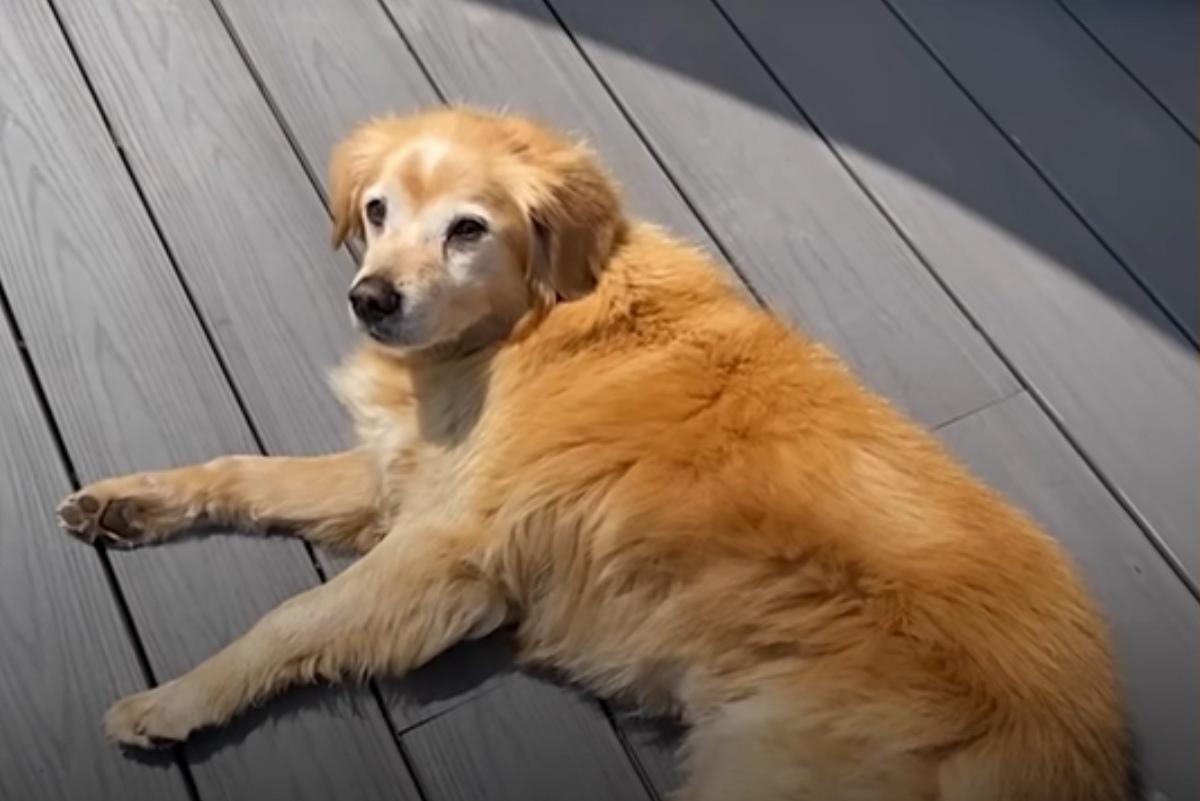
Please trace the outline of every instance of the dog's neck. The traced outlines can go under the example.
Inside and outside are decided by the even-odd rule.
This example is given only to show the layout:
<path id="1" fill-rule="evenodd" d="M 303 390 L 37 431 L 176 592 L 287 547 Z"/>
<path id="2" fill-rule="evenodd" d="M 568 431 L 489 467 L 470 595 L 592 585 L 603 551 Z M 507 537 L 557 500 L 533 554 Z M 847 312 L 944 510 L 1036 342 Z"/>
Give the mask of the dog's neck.
<path id="1" fill-rule="evenodd" d="M 489 336 L 482 330 L 469 339 L 462 338 L 441 350 L 438 358 L 431 358 L 431 354 L 423 353 L 421 359 L 406 359 L 412 385 L 416 411 L 422 438 L 428 442 L 452 447 L 465 439 L 481 417 L 487 395 L 492 362 L 503 341 L 503 336 L 496 336 L 494 328 Z"/>

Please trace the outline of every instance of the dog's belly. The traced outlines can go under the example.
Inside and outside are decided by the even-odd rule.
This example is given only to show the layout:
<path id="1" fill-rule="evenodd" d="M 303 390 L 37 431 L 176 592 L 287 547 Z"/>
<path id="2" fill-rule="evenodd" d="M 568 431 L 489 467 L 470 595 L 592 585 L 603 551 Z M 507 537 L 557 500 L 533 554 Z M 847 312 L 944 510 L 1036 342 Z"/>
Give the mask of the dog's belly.
<path id="1" fill-rule="evenodd" d="M 687 708 L 682 690 L 686 671 L 682 662 L 670 659 L 617 654 L 561 642 L 551 643 L 532 641 L 527 633 L 528 626 L 518 628 L 518 662 L 532 666 L 552 668 L 565 674 L 571 680 L 604 697 L 622 701 L 649 715 L 683 714 Z"/>
<path id="2" fill-rule="evenodd" d="M 517 617 L 518 659 L 535 665 L 548 666 L 602 696 L 636 705 L 645 714 L 681 714 L 689 718 L 691 712 L 705 705 L 703 694 L 696 691 L 707 684 L 705 660 L 672 635 L 671 619 L 679 612 L 674 601 L 649 582 L 617 590 L 605 580 L 593 580 L 596 575 L 589 570 L 578 571 L 579 565 L 560 565 L 545 572 L 541 593 L 524 599 Z M 593 579 L 580 581 L 580 573 L 592 573 Z"/>

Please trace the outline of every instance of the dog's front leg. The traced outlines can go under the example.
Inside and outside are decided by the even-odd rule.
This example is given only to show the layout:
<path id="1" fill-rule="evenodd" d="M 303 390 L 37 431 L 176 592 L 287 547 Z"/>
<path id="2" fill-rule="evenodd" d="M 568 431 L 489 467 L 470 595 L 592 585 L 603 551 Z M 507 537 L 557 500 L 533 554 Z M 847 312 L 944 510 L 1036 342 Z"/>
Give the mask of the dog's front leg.
<path id="1" fill-rule="evenodd" d="M 68 531 L 88 540 L 124 547 L 158 543 L 178 532 L 200 524 L 229 524 L 260 531 L 273 527 L 285 528 L 314 543 L 366 552 L 385 534 L 387 523 L 380 509 L 378 466 L 364 449 L 340 453 L 313 457 L 228 456 L 192 466 L 133 474 L 97 481 L 66 498 L 57 510 L 61 523 Z"/>
<path id="2" fill-rule="evenodd" d="M 396 532 L 354 565 L 324 585 L 294 597 L 265 616 L 243 636 L 188 673 L 157 688 L 125 698 L 112 707 L 104 720 L 108 734 L 119 743 L 148 747 L 185 739 L 197 729 L 224 724 L 249 705 L 260 703 L 291 685 L 351 677 L 361 679 L 373 674 L 401 674 L 424 663 L 465 636 L 487 634 L 505 621 L 509 610 L 500 587 L 486 578 L 475 557 L 479 539 L 468 532 Z"/>

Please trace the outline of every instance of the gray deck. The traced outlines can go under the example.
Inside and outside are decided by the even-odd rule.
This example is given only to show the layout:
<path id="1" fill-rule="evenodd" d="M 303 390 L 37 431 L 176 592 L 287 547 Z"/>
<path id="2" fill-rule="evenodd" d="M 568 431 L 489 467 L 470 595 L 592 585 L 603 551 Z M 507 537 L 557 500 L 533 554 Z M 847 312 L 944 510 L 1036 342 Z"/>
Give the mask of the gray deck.
<path id="1" fill-rule="evenodd" d="M 832 344 L 872 383 L 933 429 L 974 469 L 1033 513 L 1068 547 L 1111 619 L 1133 720 L 1146 799 L 1200 797 L 1200 619 L 1198 289 L 1197 4 L 1188 0 L 274 0 L 9 0 L 0 5 L 0 510 L 0 801 L 355 799 L 546 801 L 658 800 L 675 784 L 670 723 L 644 721 L 545 677 L 514 670 L 502 636 L 459 647 L 406 680 L 295 692 L 173 753 L 131 760 L 103 740 L 98 720 L 114 698 L 177 674 L 213 652 L 274 605 L 345 566 L 290 540 L 214 536 L 125 554 L 90 549 L 59 534 L 51 509 L 71 487 L 109 474 L 186 463 L 229 452 L 313 453 L 341 447 L 349 431 L 323 376 L 352 342 L 343 302 L 354 255 L 330 250 L 323 184 L 330 147 L 358 118 L 457 99 L 528 112 L 590 137 L 623 183 L 632 209 L 697 241 L 729 265 L 762 303 Z"/>

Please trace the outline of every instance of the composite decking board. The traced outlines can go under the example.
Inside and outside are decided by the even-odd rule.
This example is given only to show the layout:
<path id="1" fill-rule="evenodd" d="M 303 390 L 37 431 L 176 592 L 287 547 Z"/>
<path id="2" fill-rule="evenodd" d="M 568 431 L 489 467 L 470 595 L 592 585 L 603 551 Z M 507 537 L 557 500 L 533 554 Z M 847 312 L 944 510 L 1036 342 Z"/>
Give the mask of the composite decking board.
<path id="1" fill-rule="evenodd" d="M 166 466 L 182 456 L 200 458 L 253 444 L 239 422 L 239 412 L 154 234 L 47 4 L 40 2 L 6 3 L 0 13 L 0 225 L 0 278 L 73 463 L 83 480 L 146 466 Z M 13 511 L 31 524 L 26 530 L 3 527 L 6 536 L 59 538 L 12 554 L 35 571 L 25 576 L 56 598 L 53 608 L 11 606 L 47 633 L 66 628 L 83 607 L 93 610 L 74 621 L 76 656 L 96 655 L 95 681 L 59 681 L 75 664 L 42 664 L 16 648 L 4 650 L 2 675 L 18 675 L 30 663 L 43 672 L 44 681 L 28 690 L 30 701 L 54 693 L 73 700 L 59 711 L 79 715 L 76 720 L 59 719 L 79 727 L 80 767 L 102 783 L 128 779 L 131 794 L 158 786 L 168 796 L 175 791 L 155 777 L 162 769 L 122 759 L 116 747 L 97 755 L 92 743 L 107 705 L 140 683 L 108 671 L 135 666 L 120 650 L 127 638 L 109 617 L 115 599 L 97 597 L 96 575 L 85 566 L 96 555 L 55 530 L 48 468 L 31 463 L 14 476 L 22 496 Z M 144 635 L 173 624 L 154 610 L 198 604 L 208 592 L 188 577 L 235 570 L 242 557 L 232 548 L 203 556 L 186 553 L 117 559 L 125 588 L 138 584 L 142 601 L 132 604 Z M 15 414 L 27 401 L 15 372 L 6 371 L 4 401 Z M 18 445 L 36 444 L 46 465 L 58 458 L 52 442 L 32 429 Z M 48 793 L 85 791 L 71 781 L 56 784 L 53 777 L 72 765 L 42 775 Z M 36 727 L 21 731 L 6 713 L 4 733 L 38 743 Z M 193 616 L 202 627 L 223 614 L 221 606 Z M 5 592 L 22 593 L 21 579 L 4 579 Z M 48 717 L 46 734 L 64 736 Z M 24 746 L 4 752 L 24 761 Z"/>
<path id="2" fill-rule="evenodd" d="M 1143 798 L 1195 799 L 1200 788 L 1200 767 L 1195 754 L 1200 737 L 1200 719 L 1194 714 L 1200 703 L 1200 673 L 1195 669 L 1200 648 L 1200 607 L 1157 555 L 1132 522 L 1028 397 L 1021 395 L 942 428 L 940 436 L 979 476 L 1031 514 L 1067 550 L 1098 602 L 1110 625 L 1145 784 Z"/>
<path id="3" fill-rule="evenodd" d="M 1011 392 L 1015 385 L 1009 373 L 809 127 L 712 5 L 677 2 L 620 2 L 599 4 L 581 0 L 556 0 L 552 4 L 669 169 L 762 296 L 819 339 L 830 344 L 873 386 L 925 423 L 934 425 L 981 407 Z"/>
<path id="4" fill-rule="evenodd" d="M 649 801 L 650 797 L 600 708 L 589 700 L 571 696 L 565 704 L 561 688 L 522 674 L 493 691 L 453 709 L 406 734 L 402 739 L 428 801 L 583 801 Z"/>
<path id="5" fill-rule="evenodd" d="M 105 475 L 135 466 L 165 467 L 182 453 L 204 458 L 229 450 L 253 447 L 218 365 L 180 287 L 45 0 L 4 3 L 0 16 L 0 277 L 68 448 L 82 476 Z"/>
<path id="6" fill-rule="evenodd" d="M 335 145 L 359 122 L 390 113 L 405 113 L 439 104 L 439 98 L 377 0 L 217 0 L 227 19 L 316 178 L 323 184 L 327 179 L 328 159 Z"/>
<path id="7" fill-rule="evenodd" d="M 84 482 L 110 474 L 196 461 L 227 452 L 254 450 L 255 443 L 84 84 L 48 6 L 42 2 L 8 3 L 3 11 L 0 98 L 5 111 L 0 216 L 5 234 L 0 240 L 0 274 L 76 470 Z M 299 543 L 215 537 L 111 556 L 155 676 L 162 680 L 188 669 L 240 633 L 269 608 L 316 581 L 315 571 Z M 206 736 L 187 750 L 202 796 L 207 797 L 327 797 L 349 786 L 370 797 L 414 796 L 403 763 L 376 705 L 366 696 L 324 694 L 325 705 L 284 703 L 266 709 L 272 725 Z M 114 696 L 87 700 L 106 706 Z"/>
<path id="8" fill-rule="evenodd" d="M 1059 0 L 1103 45 L 1106 49 L 1194 135 L 1198 133 L 1198 108 L 1200 101 L 1200 67 L 1198 36 L 1200 29 L 1200 10 L 1194 0 L 1141 0 L 1135 3 L 1124 0 Z"/>
<path id="9" fill-rule="evenodd" d="M 54 0 L 154 214 L 222 354 L 253 421 L 268 449 L 274 453 L 325 452 L 347 445 L 349 424 L 328 388 L 327 373 L 347 351 L 353 338 L 345 297 L 354 262 L 344 250 L 330 251 L 328 213 L 211 3 L 176 0 L 135 4 L 114 0 Z"/>
<path id="10" fill-rule="evenodd" d="M 540 0 L 500 0 L 478 3 L 473 0 L 384 0 L 402 32 L 447 99 L 525 113 L 587 138 L 617 178 L 631 211 L 666 227 L 711 252 L 717 251 L 704 228 L 633 130 Z"/>
<path id="11" fill-rule="evenodd" d="M 63 537 L 49 512 L 71 488 L 54 441 L 5 322 L 0 320 L 0 549 L 0 709 L 4 709 L 0 737 L 0 798 L 13 800 L 68 801 L 85 798 L 143 801 L 187 801 L 189 793 L 169 751 L 153 765 L 129 761 L 105 737 L 99 723 L 109 700 L 145 688 L 145 679 L 95 549 Z M 4 88 L 0 87 L 0 109 L 8 110 Z M 0 48 L 0 67 L 6 63 L 10 53 Z M 9 44 L 0 30 L 0 47 Z"/>
<path id="12" fill-rule="evenodd" d="M 965 4 L 938 0 L 888 0 L 968 92 L 1071 203 L 1195 342 L 1200 312 L 1196 221 L 1200 216 L 1200 190 L 1195 179 L 1200 169 L 1200 147 L 1117 65 L 1057 3 L 1040 0 L 979 0 Z"/>
<path id="13" fill-rule="evenodd" d="M 950 290 L 957 296 L 1020 375 L 1047 404 L 1104 475 L 1138 511 L 1192 577 L 1200 560 L 1195 484 L 1200 469 L 1196 443 L 1200 436 L 1195 400 L 1200 394 L 1195 352 L 1110 255 L 936 65 L 888 10 L 874 0 L 845 0 L 836 4 L 802 0 L 783 6 L 764 0 L 742 0 L 725 4 L 732 20 L 905 232 Z"/>

